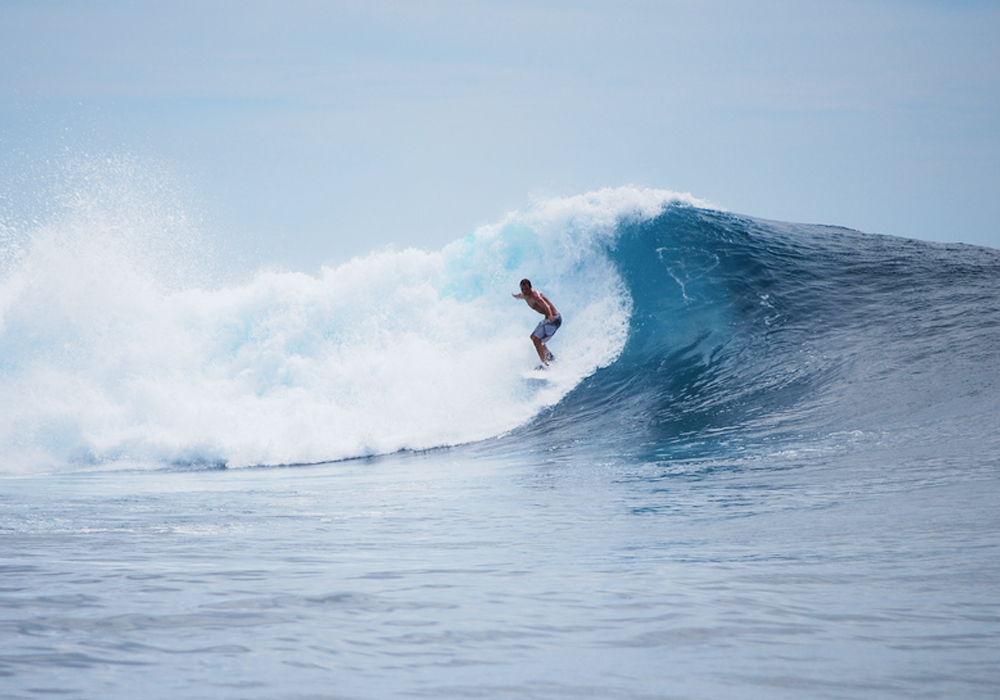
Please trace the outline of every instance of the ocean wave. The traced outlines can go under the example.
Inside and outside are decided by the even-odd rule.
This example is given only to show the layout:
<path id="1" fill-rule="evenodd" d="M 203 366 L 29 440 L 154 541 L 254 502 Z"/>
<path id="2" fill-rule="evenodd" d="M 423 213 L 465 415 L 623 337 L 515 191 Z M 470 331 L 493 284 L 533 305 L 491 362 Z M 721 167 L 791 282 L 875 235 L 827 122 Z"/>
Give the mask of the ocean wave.
<path id="1" fill-rule="evenodd" d="M 631 298 L 606 254 L 621 221 L 645 219 L 689 198 L 661 191 L 622 189 L 542 202 L 437 251 L 383 250 L 313 274 L 263 270 L 249 281 L 233 285 L 176 284 L 177 277 L 163 272 L 191 265 L 197 246 L 175 247 L 154 258 L 141 254 L 149 241 L 163 241 L 166 221 L 135 205 L 117 208 L 90 203 L 27 233 L 15 261 L 7 263 L 0 287 L 0 438 L 7 471 L 174 463 L 240 466 L 313 462 L 464 443 L 506 433 L 558 401 L 584 377 L 615 360 L 627 338 Z M 530 277 L 558 303 L 568 321 L 559 335 L 560 367 L 543 386 L 522 379 L 535 354 L 527 338 L 534 323 L 530 310 L 510 297 L 521 277 Z"/>
<path id="2" fill-rule="evenodd" d="M 621 188 L 537 202 L 437 251 L 383 249 L 312 275 L 267 269 L 238 284 L 203 283 L 175 271 L 195 269 L 200 250 L 193 237 L 177 236 L 177 216 L 161 207 L 80 205 L 59 219 L 27 230 L 4 264 L 0 288 L 0 439 L 5 472 L 177 465 L 227 467 L 309 463 L 462 444 L 509 435 L 577 443 L 588 448 L 667 459 L 722 440 L 761 441 L 782 435 L 875 429 L 904 401 L 911 420 L 923 405 L 940 406 L 971 380 L 995 382 L 996 370 L 982 371 L 984 357 L 997 358 L 997 251 L 918 243 L 835 228 L 774 223 L 730 214 L 688 196 L 660 190 Z M 551 344 L 559 359 L 542 382 L 523 376 L 536 361 L 528 336 L 537 316 L 510 295 L 525 276 L 553 300 L 567 321 Z"/>

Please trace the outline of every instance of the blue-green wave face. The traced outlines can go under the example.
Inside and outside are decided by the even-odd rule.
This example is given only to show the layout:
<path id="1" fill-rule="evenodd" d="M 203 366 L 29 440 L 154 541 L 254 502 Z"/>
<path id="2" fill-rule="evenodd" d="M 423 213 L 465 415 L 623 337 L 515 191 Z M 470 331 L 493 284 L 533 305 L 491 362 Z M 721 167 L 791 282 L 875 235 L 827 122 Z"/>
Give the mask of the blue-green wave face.
<path id="1" fill-rule="evenodd" d="M 608 254 L 629 292 L 631 308 L 627 341 L 615 363 L 588 377 L 526 434 L 564 432 L 566 445 L 577 442 L 615 454 L 650 459 L 668 459 L 786 441 L 817 440 L 833 434 L 902 434 L 945 421 L 986 433 L 1000 405 L 997 361 L 1000 350 L 1000 253 L 990 249 L 932 244 L 835 228 L 762 221 L 703 208 L 672 206 L 655 218 L 622 224 Z"/>

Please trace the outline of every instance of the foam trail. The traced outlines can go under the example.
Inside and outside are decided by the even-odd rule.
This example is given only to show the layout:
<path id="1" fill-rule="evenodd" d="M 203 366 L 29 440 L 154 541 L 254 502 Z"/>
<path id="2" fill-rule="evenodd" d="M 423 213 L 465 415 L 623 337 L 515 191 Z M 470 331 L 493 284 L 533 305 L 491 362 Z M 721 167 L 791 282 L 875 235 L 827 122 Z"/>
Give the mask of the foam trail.
<path id="1" fill-rule="evenodd" d="M 26 231 L 16 255 L 9 255 L 0 282 L 0 449 L 5 456 L 4 472 L 194 462 L 238 466 L 311 462 L 463 443 L 503 434 L 559 400 L 584 377 L 613 361 L 626 342 L 631 299 L 607 254 L 620 220 L 653 218 L 671 203 L 689 201 L 670 192 L 626 188 L 537 203 L 438 251 L 384 250 L 313 275 L 265 270 L 243 284 L 210 286 L 181 279 L 201 250 L 178 234 L 176 213 L 142 205 L 149 192 L 129 193 L 129 206 L 77 196 L 77 205 L 51 222 Z M 528 385 L 520 375 L 534 360 L 527 336 L 534 323 L 533 313 L 510 297 L 521 277 L 529 277 L 557 303 L 567 321 L 552 345 L 561 358 L 552 382 L 542 388 Z"/>

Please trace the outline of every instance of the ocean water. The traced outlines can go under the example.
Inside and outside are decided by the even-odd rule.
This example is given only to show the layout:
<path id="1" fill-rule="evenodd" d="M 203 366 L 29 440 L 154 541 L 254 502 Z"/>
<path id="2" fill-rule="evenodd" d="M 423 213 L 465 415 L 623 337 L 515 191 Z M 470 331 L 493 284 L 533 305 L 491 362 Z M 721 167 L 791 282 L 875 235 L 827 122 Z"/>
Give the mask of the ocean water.
<path id="1" fill-rule="evenodd" d="M 1000 251 L 871 235 L 834 227 L 771 222 L 733 214 L 673 192 L 622 188 L 538 202 L 437 251 L 386 250 L 311 274 L 267 268 L 235 280 L 214 273 L 195 227 L 154 194 L 77 197 L 55 216 L 27 225 L 0 227 L 0 698 L 100 698 L 995 698 L 1000 687 Z M 528 336 L 538 316 L 510 295 L 526 276 L 558 306 L 566 322 L 550 344 L 558 359 L 543 381 L 525 374 L 536 361 Z"/>

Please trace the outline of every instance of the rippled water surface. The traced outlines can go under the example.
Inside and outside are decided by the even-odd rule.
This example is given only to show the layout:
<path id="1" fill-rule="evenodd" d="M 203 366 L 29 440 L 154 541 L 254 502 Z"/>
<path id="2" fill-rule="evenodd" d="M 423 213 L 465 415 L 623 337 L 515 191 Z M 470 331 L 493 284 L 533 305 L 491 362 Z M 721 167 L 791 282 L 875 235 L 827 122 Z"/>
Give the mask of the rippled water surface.
<path id="1" fill-rule="evenodd" d="M 119 472 L 2 479 L 0 488 L 0 695 L 6 698 L 358 698 L 413 697 L 776 698 L 995 697 L 1000 687 L 1000 518 L 1000 479 L 989 467 L 958 472 L 934 461 L 900 461 L 842 435 L 842 446 L 825 455 L 786 450 L 725 461 L 587 463 L 572 454 L 473 447 L 298 468 L 202 471 Z"/>

